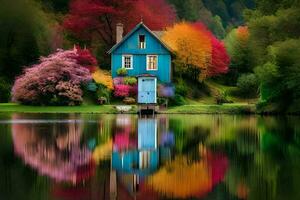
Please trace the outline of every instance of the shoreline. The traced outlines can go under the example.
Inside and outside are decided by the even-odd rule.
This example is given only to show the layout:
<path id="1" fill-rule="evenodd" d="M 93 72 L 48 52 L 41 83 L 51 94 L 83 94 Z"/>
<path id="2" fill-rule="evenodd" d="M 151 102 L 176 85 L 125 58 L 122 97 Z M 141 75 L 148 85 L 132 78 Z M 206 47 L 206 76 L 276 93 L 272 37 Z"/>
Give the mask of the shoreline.
<path id="1" fill-rule="evenodd" d="M 240 115 L 251 115 L 274 116 L 300 116 L 300 112 L 288 112 L 284 113 L 276 112 L 262 111 L 258 111 L 255 104 L 237 103 L 232 104 L 224 104 L 220 105 L 212 104 L 194 104 L 178 106 L 170 107 L 164 110 L 160 110 L 155 114 L 188 114 L 192 115 L 203 114 L 217 114 Z M 70 106 L 31 106 L 23 105 L 12 103 L 0 103 L 0 114 L 9 113 L 23 113 L 56 114 L 69 114 L 67 113 L 81 114 L 138 114 L 138 110 L 137 105 L 131 105 L 132 109 L 127 112 L 119 112 L 116 108 L 117 105 L 92 105 Z"/>
<path id="2" fill-rule="evenodd" d="M 127 112 L 120 112 L 116 109 L 116 105 L 92 105 L 70 106 L 28 106 L 10 103 L 0 104 L 0 113 L 39 113 L 68 113 L 103 114 L 138 114 L 138 110 L 136 105 L 132 105 L 132 109 Z M 187 105 L 171 107 L 167 109 L 158 111 L 157 114 L 243 114 L 247 115 L 252 114 L 256 114 L 255 104 L 232 104 L 214 105 L 198 104 L 196 105 Z"/>

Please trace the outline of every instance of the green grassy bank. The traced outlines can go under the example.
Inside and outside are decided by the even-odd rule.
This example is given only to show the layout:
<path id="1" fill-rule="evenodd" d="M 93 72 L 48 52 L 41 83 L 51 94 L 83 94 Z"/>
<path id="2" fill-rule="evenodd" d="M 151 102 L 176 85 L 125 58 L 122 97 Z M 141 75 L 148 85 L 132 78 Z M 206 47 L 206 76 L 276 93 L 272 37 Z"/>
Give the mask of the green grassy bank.
<path id="1" fill-rule="evenodd" d="M 204 105 L 199 104 L 197 105 L 186 105 L 175 107 L 170 108 L 164 111 L 161 111 L 161 113 L 174 114 L 255 114 L 255 105 L 253 104 L 233 104 L 213 105 Z"/>
<path id="2" fill-rule="evenodd" d="M 109 114 L 117 114 L 118 112 L 114 105 L 105 105 L 101 106 L 97 105 L 68 106 L 28 106 L 16 104 L 7 103 L 5 104 L 0 104 L 0 113 L 8 112 L 29 113 L 86 113 Z M 169 109 L 159 111 L 159 113 L 164 114 L 246 114 L 255 113 L 255 106 L 252 104 L 235 104 L 213 105 L 198 104 L 196 105 L 187 105 L 175 107 L 167 108 Z M 137 108 L 135 105 L 132 110 L 126 113 L 132 114 L 137 113 Z"/>
<path id="3" fill-rule="evenodd" d="M 101 106 L 95 105 L 72 106 L 28 106 L 16 104 L 12 104 L 8 103 L 10 104 L 0 104 L 0 113 L 3 112 L 9 112 L 30 113 L 90 113 L 109 114 L 113 114 L 117 113 L 117 112 L 116 108 L 112 105 L 105 105 Z"/>

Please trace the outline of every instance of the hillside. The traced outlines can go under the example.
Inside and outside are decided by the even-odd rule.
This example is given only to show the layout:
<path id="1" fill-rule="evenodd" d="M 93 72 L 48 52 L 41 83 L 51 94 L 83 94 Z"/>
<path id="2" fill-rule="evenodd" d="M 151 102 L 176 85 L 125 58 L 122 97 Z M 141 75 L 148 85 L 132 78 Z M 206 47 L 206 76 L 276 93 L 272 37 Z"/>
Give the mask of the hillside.
<path id="1" fill-rule="evenodd" d="M 244 23 L 243 16 L 243 11 L 246 9 L 252 9 L 255 5 L 254 0 L 217 0 L 213 1 L 209 0 L 168 0 L 175 8 L 179 19 L 189 21 L 201 21 L 205 23 L 219 38 L 223 38 L 225 35 L 226 29 L 235 26 L 240 25 Z"/>

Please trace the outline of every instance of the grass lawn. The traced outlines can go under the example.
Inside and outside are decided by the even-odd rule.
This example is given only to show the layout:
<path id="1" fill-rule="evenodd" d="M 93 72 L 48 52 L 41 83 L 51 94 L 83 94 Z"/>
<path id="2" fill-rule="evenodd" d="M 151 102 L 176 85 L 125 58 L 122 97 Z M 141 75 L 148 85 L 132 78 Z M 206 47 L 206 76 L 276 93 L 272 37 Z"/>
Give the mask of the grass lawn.
<path id="1" fill-rule="evenodd" d="M 169 110 L 161 111 L 161 113 L 174 114 L 254 114 L 255 112 L 255 105 L 253 104 L 239 103 L 240 104 L 237 103 L 233 104 L 213 105 L 202 104 L 186 105 L 171 108 L 167 109 Z"/>
<path id="2" fill-rule="evenodd" d="M 72 106 L 28 106 L 11 103 L 4 103 L 0 104 L 0 112 L 10 112 L 31 113 L 90 113 L 109 114 L 114 114 L 118 113 L 114 105 L 92 105 Z M 136 112 L 136 108 L 135 108 L 129 113 L 134 113 Z"/>

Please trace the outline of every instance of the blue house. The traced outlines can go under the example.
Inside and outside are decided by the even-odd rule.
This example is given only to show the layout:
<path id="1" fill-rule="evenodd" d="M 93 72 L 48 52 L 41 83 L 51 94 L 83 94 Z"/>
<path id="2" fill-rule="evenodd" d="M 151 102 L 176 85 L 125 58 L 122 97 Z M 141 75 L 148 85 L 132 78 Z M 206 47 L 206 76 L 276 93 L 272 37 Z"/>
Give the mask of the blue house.
<path id="1" fill-rule="evenodd" d="M 134 76 L 138 77 L 138 102 L 147 104 L 156 103 L 156 95 L 157 82 L 166 83 L 171 83 L 171 62 L 172 52 L 168 46 L 162 42 L 160 38 L 161 32 L 159 31 L 151 31 L 142 21 L 130 32 L 123 38 L 123 24 L 117 24 L 116 38 L 117 42 L 109 51 L 111 55 L 111 72 L 113 78 L 117 77 L 117 73 L 118 69 L 123 68 L 127 69 L 128 76 Z"/>
<path id="2" fill-rule="evenodd" d="M 116 171 L 118 180 L 125 186 L 130 193 L 137 194 L 139 191 L 139 187 L 147 177 L 154 173 L 163 165 L 170 161 L 172 156 L 172 149 L 171 149 L 174 144 L 174 138 L 170 132 L 166 133 L 166 130 L 169 123 L 161 118 L 164 122 L 158 120 L 158 118 L 138 118 L 137 121 L 137 135 L 136 135 L 138 143 L 134 148 L 122 149 L 123 150 L 115 149 L 113 150 L 112 155 L 111 165 L 112 169 Z"/>
<path id="3" fill-rule="evenodd" d="M 138 119 L 138 145 L 136 149 L 132 149 L 125 151 L 119 152 L 121 151 L 114 151 L 112 154 L 112 168 L 120 172 L 132 174 L 137 174 L 140 176 L 144 176 L 148 175 L 157 170 L 159 163 L 159 153 L 158 142 L 157 133 L 158 135 L 157 128 L 157 119 Z"/>

